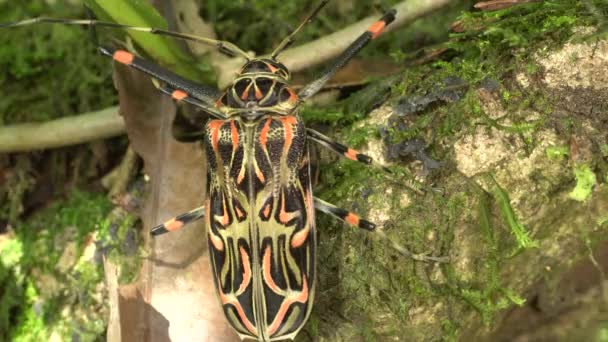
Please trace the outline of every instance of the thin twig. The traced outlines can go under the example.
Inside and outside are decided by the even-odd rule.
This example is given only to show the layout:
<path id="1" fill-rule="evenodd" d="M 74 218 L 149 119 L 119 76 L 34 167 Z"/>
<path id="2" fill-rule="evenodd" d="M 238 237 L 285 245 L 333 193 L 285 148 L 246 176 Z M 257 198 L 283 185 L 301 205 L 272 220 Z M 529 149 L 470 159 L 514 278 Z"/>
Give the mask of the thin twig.
<path id="1" fill-rule="evenodd" d="M 21 152 L 73 145 L 116 136 L 123 134 L 125 130 L 123 119 L 118 113 L 118 107 L 111 107 L 100 111 L 77 115 L 58 119 L 40 123 L 32 123 L 18 124 L 0 127 L 0 153 L 17 152 Z"/>

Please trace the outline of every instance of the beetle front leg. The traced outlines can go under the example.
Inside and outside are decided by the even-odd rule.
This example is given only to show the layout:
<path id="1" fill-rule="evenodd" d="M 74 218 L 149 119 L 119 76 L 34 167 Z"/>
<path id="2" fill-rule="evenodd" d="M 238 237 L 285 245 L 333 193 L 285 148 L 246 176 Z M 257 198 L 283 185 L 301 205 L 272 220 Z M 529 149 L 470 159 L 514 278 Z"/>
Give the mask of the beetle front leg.
<path id="1" fill-rule="evenodd" d="M 166 222 L 151 229 L 150 234 L 154 236 L 160 235 L 168 232 L 177 230 L 190 223 L 200 219 L 205 216 L 205 207 L 201 206 L 190 211 L 179 215 L 166 221 Z"/>

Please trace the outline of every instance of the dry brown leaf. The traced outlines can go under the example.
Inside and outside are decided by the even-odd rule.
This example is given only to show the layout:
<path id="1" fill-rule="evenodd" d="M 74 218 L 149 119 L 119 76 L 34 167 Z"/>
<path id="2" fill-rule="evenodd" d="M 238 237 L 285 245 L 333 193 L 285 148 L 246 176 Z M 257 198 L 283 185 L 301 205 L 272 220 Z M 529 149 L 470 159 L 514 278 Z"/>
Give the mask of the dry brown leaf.
<path id="1" fill-rule="evenodd" d="M 150 257 L 143 262 L 137 282 L 120 288 L 120 310 L 122 341 L 235 341 L 239 340 L 226 321 L 216 295 L 208 257 L 206 237 L 201 223 L 186 227 L 182 230 L 153 239 L 146 233 L 145 245 Z M 203 154 L 198 144 L 185 144 L 176 142 L 171 135 L 171 122 L 176 109 L 170 98 L 162 95 L 155 89 L 148 77 L 137 71 L 121 66 L 116 66 L 115 81 L 119 94 L 121 113 L 124 117 L 126 128 L 132 147 L 143 158 L 145 171 L 150 177 L 150 191 L 142 213 L 145 231 L 169 218 L 201 205 L 204 199 L 205 177 Z"/>
<path id="2" fill-rule="evenodd" d="M 337 88 L 351 86 L 361 85 L 370 81 L 371 79 L 393 75 L 403 69 L 402 65 L 384 60 L 367 60 L 355 58 L 342 68 L 336 74 L 323 89 Z M 313 75 L 305 76 L 301 74 L 295 74 L 293 80 L 294 88 L 299 89 L 314 79 Z"/>

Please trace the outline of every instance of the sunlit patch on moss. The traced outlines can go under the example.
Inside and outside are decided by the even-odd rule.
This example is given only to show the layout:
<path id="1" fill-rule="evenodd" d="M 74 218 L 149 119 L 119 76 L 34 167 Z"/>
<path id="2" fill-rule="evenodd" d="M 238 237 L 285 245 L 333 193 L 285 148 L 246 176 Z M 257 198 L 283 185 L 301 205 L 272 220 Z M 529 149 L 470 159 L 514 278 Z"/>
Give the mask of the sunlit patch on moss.
<path id="1" fill-rule="evenodd" d="M 545 149 L 547 157 L 548 158 L 552 160 L 561 160 L 565 158 L 565 157 L 569 155 L 569 148 L 566 146 L 550 146 Z"/>
<path id="2" fill-rule="evenodd" d="M 595 185 L 597 181 L 595 173 L 590 169 L 589 165 L 585 164 L 577 164 L 574 169 L 574 173 L 576 180 L 576 185 L 574 189 L 569 193 L 569 197 L 574 200 L 579 201 L 584 201 L 590 196 Z"/>

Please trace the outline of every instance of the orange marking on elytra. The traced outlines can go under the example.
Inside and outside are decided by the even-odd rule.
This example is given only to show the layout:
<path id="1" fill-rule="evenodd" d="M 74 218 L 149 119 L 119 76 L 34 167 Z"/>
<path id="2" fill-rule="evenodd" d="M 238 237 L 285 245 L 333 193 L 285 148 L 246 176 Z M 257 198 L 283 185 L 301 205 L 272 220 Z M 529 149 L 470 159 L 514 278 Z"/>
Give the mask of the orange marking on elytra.
<path id="1" fill-rule="evenodd" d="M 267 138 L 270 127 L 270 125 L 272 121 L 270 118 L 268 118 L 265 123 L 263 127 L 260 132 L 260 143 L 265 151 L 266 148 Z"/>
<path id="2" fill-rule="evenodd" d="M 314 225 L 315 219 L 315 208 L 314 208 L 312 192 L 310 190 L 306 190 L 305 203 L 307 207 L 308 211 L 308 225 Z"/>
<path id="3" fill-rule="evenodd" d="M 308 286 L 307 281 L 305 275 L 303 278 L 302 290 L 296 296 L 292 295 L 284 300 L 281 304 L 277 314 L 274 319 L 271 325 L 267 327 L 267 332 L 270 337 L 277 331 L 284 319 L 288 309 L 294 302 L 305 303 L 308 298 Z"/>
<path id="4" fill-rule="evenodd" d="M 210 231 L 209 232 L 209 238 L 212 244 L 217 251 L 223 251 L 224 249 L 224 244 L 222 239 L 214 234 Z"/>
<path id="5" fill-rule="evenodd" d="M 180 101 L 189 96 L 188 95 L 186 92 L 185 92 L 181 90 L 174 90 L 171 95 L 174 100 Z"/>
<path id="6" fill-rule="evenodd" d="M 355 161 L 357 160 L 357 156 L 359 153 L 359 152 L 353 149 L 349 148 L 344 154 L 348 159 L 355 160 Z"/>
<path id="7" fill-rule="evenodd" d="M 240 219 L 244 217 L 244 213 L 240 210 L 238 206 L 235 206 L 235 210 L 238 218 Z"/>
<path id="8" fill-rule="evenodd" d="M 229 223 L 229 217 L 226 205 L 226 202 L 224 196 L 223 194 L 222 202 L 223 210 L 223 214 L 222 218 L 221 223 L 223 226 L 227 226 Z"/>
<path id="9" fill-rule="evenodd" d="M 349 213 L 345 218 L 344 220 L 348 223 L 354 226 L 358 226 L 360 218 L 357 215 L 353 213 Z"/>
<path id="10" fill-rule="evenodd" d="M 226 122 L 222 120 L 213 120 L 208 123 L 208 126 L 211 132 L 211 141 L 212 147 L 215 153 L 218 153 L 218 145 L 220 133 L 220 129 L 223 125 Z"/>
<path id="11" fill-rule="evenodd" d="M 294 235 L 291 241 L 291 247 L 293 248 L 297 248 L 301 246 L 306 240 L 309 234 L 310 228 L 309 224 L 305 228 L 294 234 Z"/>
<path id="12" fill-rule="evenodd" d="M 165 228 L 170 231 L 173 231 L 181 228 L 185 224 L 181 221 L 177 220 L 174 218 L 172 218 L 164 223 Z"/>
<path id="13" fill-rule="evenodd" d="M 230 120 L 231 132 L 232 139 L 233 153 L 238 148 L 239 140 L 239 133 L 234 120 L 232 120 L 231 122 Z"/>
<path id="14" fill-rule="evenodd" d="M 285 116 L 280 118 L 283 124 L 284 128 L 284 135 L 285 141 L 284 148 L 284 152 L 287 153 L 291 146 L 293 137 L 293 125 L 297 123 L 297 121 L 296 117 L 292 116 Z"/>
<path id="15" fill-rule="evenodd" d="M 243 263 L 243 280 L 237 292 L 237 296 L 238 296 L 243 293 L 248 286 L 251 280 L 251 272 L 250 261 L 249 256 L 245 250 L 242 246 L 238 249 L 240 250 L 242 265 Z"/>
<path id="16" fill-rule="evenodd" d="M 261 183 L 265 183 L 265 177 L 263 173 L 260 169 L 256 162 L 254 160 L 254 167 L 257 178 L 259 179 Z"/>
<path id="17" fill-rule="evenodd" d="M 245 167 L 243 166 L 241 166 L 241 168 L 237 177 L 237 184 L 242 184 L 240 183 L 244 180 L 245 172 Z"/>
<path id="18" fill-rule="evenodd" d="M 241 321 L 249 331 L 255 336 L 257 336 L 257 332 L 254 326 L 249 320 L 246 315 L 239 301 L 233 296 L 226 296 L 222 291 L 220 286 L 219 293 L 220 299 L 223 305 L 229 304 L 234 306 Z M 218 284 L 220 283 L 218 279 Z"/>
<path id="19" fill-rule="evenodd" d="M 263 272 L 264 280 L 271 290 L 278 294 L 282 294 L 282 289 L 277 286 L 272 277 L 271 272 L 271 250 L 270 246 L 267 246 L 264 253 L 263 260 Z"/>
<path id="20" fill-rule="evenodd" d="M 126 51 L 122 50 L 118 50 L 114 52 L 113 57 L 114 60 L 120 63 L 128 65 L 132 64 L 132 63 L 134 59 L 134 55 Z"/>
<path id="21" fill-rule="evenodd" d="M 367 32 L 372 32 L 372 39 L 375 39 L 383 30 L 386 26 L 386 24 L 385 22 L 381 20 L 382 21 L 378 21 L 371 25 Z"/>
<path id="22" fill-rule="evenodd" d="M 266 204 L 266 205 L 263 210 L 263 214 L 265 219 L 268 219 L 270 215 L 270 204 Z"/>

